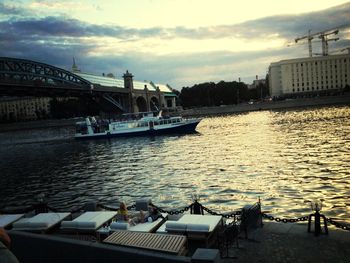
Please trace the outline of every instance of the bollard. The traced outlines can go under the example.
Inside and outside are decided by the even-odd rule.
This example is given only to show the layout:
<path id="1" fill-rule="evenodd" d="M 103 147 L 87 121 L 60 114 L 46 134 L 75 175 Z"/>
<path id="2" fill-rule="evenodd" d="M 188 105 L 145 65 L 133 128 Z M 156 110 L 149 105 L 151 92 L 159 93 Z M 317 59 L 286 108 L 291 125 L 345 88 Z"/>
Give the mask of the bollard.
<path id="1" fill-rule="evenodd" d="M 35 213 L 36 215 L 42 213 L 48 213 L 48 211 L 47 202 L 40 202 L 36 204 L 35 205 Z"/>
<path id="2" fill-rule="evenodd" d="M 325 230 L 325 234 L 328 234 L 328 230 L 326 217 L 318 212 L 321 211 L 322 207 L 322 203 L 320 202 L 311 202 L 311 206 L 312 210 L 316 210 L 314 214 L 310 214 L 308 218 L 308 232 L 311 232 L 311 225 L 312 217 L 314 217 L 315 222 L 314 233 L 316 237 L 322 233 L 321 224 L 321 217 L 323 220 Z"/>
<path id="3" fill-rule="evenodd" d="M 199 194 L 195 193 L 197 194 L 192 194 L 191 197 L 193 203 L 191 204 L 190 209 L 191 209 L 190 212 L 192 214 L 199 214 L 203 215 L 204 214 L 203 207 L 198 201 L 199 201 Z"/>
<path id="4" fill-rule="evenodd" d="M 48 204 L 45 200 L 45 194 L 42 193 L 36 196 L 37 202 L 34 206 L 35 213 L 36 215 L 40 213 L 48 213 L 48 208 L 47 204 Z"/>
<path id="5" fill-rule="evenodd" d="M 191 214 L 199 214 L 203 215 L 204 213 L 202 206 L 197 200 L 195 200 L 191 207 Z"/>

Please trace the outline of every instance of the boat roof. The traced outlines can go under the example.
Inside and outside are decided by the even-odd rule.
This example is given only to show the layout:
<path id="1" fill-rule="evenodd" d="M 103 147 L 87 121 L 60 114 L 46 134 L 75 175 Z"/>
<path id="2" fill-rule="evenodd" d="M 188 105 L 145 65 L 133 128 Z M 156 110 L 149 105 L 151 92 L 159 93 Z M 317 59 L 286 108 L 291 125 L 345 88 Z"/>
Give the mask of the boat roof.
<path id="1" fill-rule="evenodd" d="M 152 112 L 154 111 L 149 111 L 147 112 L 143 112 L 129 113 L 125 113 L 121 115 L 124 116 L 132 116 L 139 115 L 137 116 L 144 115 L 148 115 L 153 114 L 151 115 L 158 114 L 158 112 L 156 111 Z"/>

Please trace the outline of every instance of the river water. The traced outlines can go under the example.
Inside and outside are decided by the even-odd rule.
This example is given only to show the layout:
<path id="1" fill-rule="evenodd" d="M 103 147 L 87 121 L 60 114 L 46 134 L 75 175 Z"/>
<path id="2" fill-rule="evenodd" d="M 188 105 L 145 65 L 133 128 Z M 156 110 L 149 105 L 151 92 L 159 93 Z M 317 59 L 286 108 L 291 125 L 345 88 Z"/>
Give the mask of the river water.
<path id="1" fill-rule="evenodd" d="M 50 206 L 63 210 L 73 210 L 88 201 L 96 201 L 108 205 L 124 199 L 129 205 L 139 198 L 149 197 L 157 205 L 167 209 L 184 207 L 191 203 L 191 194 L 198 193 L 202 204 L 213 210 L 220 212 L 238 209 L 245 205 L 255 203 L 260 196 L 262 203 L 262 209 L 277 217 L 298 217 L 311 213 L 309 200 L 322 200 L 323 207 L 322 212 L 327 216 L 350 222 L 350 107 L 324 107 L 298 110 L 278 111 L 263 111 L 225 116 L 204 118 L 198 126 L 196 134 L 154 137 L 120 138 L 108 140 L 84 141 L 74 141 L 72 129 L 63 128 L 34 130 L 0 133 L 0 208 L 21 206 L 33 203 L 37 195 L 43 193 Z"/>

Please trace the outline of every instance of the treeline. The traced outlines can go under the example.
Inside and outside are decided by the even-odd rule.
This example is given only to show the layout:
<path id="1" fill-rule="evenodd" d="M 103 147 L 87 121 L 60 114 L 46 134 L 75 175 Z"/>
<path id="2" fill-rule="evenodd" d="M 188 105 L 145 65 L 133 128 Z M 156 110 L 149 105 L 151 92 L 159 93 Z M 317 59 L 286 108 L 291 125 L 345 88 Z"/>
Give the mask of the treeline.
<path id="1" fill-rule="evenodd" d="M 260 84 L 255 88 L 249 90 L 245 83 L 234 81 L 230 82 L 221 81 L 217 83 L 212 82 L 208 82 L 195 85 L 191 87 L 183 87 L 178 97 L 179 99 L 179 104 L 185 108 L 211 106 L 229 105 L 236 104 L 243 102 L 246 102 L 250 100 L 257 100 L 265 97 L 269 95 L 268 87 L 264 84 Z"/>

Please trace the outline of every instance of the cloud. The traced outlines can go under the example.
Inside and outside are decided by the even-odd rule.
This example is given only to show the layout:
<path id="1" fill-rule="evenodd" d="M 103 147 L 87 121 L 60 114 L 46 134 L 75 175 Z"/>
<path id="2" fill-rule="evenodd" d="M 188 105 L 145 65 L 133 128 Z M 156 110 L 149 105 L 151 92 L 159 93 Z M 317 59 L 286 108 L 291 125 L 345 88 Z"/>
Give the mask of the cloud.
<path id="1" fill-rule="evenodd" d="M 350 27 L 350 2 L 340 6 L 316 12 L 299 15 L 293 15 L 273 16 L 245 22 L 240 24 L 215 26 L 192 28 L 181 27 L 167 28 L 158 27 L 146 28 L 141 29 L 124 27 L 116 25 L 99 25 L 91 24 L 63 16 L 51 16 L 40 18 L 16 19 L 12 19 L 2 22 L 2 28 L 6 27 L 11 31 L 17 32 L 22 35 L 30 35 L 35 34 L 43 37 L 48 36 L 69 36 L 73 37 L 94 36 L 105 36 L 118 38 L 126 40 L 130 40 L 155 37 L 166 39 L 173 39 L 177 38 L 194 39 L 240 38 L 249 39 L 260 39 L 278 37 L 289 39 L 294 39 L 299 35 L 306 34 L 309 29 L 315 32 L 345 24 L 348 27 Z M 6 6 L 0 3 L 4 8 L 4 13 L 15 14 L 19 14 L 24 11 L 17 8 Z M 63 5 L 57 1 L 52 3 L 44 1 L 34 3 L 37 4 L 50 6 Z"/>
<path id="2" fill-rule="evenodd" d="M 344 28 L 350 28 L 350 2 L 342 5 L 321 11 L 298 15 L 289 15 L 273 16 L 245 22 L 240 24 L 230 25 L 225 25 L 192 29 L 182 27 L 178 27 L 172 30 L 174 35 L 186 38 L 197 38 L 201 39 L 208 38 L 224 38 L 229 37 L 233 38 L 258 39 L 264 39 L 278 36 L 287 39 L 293 39 L 300 35 L 306 34 L 310 28 L 315 33 L 320 31 L 338 27 L 343 29 Z"/>
<path id="3" fill-rule="evenodd" d="M 3 31 L 18 35 L 23 38 L 27 38 L 34 35 L 40 38 L 44 38 L 52 36 L 61 37 L 63 36 L 68 37 L 75 37 L 98 36 L 109 35 L 113 36 L 118 32 L 118 28 L 112 29 L 111 27 L 107 27 L 92 25 L 87 24 L 75 19 L 69 19 L 62 17 L 44 17 L 46 18 L 34 19 L 36 18 L 22 19 L 20 20 L 14 19 L 0 22 L 0 30 Z"/>
<path id="4" fill-rule="evenodd" d="M 3 3 L 0 2 L 0 15 L 3 16 L 7 16 L 5 17 L 12 16 L 16 16 L 25 15 L 29 13 L 22 8 L 19 8 Z"/>
<path id="5" fill-rule="evenodd" d="M 195 28 L 181 27 L 166 28 L 162 27 L 138 28 L 123 27 L 118 25 L 99 25 L 85 22 L 65 16 L 52 16 L 42 17 L 20 16 L 26 12 L 18 8 L 11 7 L 0 3 L 0 11 L 11 15 L 0 22 L 0 56 L 16 57 L 36 60 L 68 69 L 74 55 L 83 71 L 95 73 L 111 72 L 119 76 L 127 69 L 133 73 L 140 80 L 150 80 L 160 83 L 168 83 L 177 88 L 204 81 L 212 81 L 229 80 L 247 77 L 253 79 L 255 75 L 264 76 L 268 67 L 271 62 L 294 57 L 307 56 L 307 44 L 288 48 L 283 44 L 305 34 L 310 29 L 314 32 L 343 25 L 340 35 L 341 40 L 330 43 L 330 47 L 341 48 L 349 45 L 350 39 L 350 3 L 317 12 L 298 15 L 273 16 L 245 22 L 240 24 L 202 27 Z M 319 48 L 315 39 L 315 52 Z"/>

